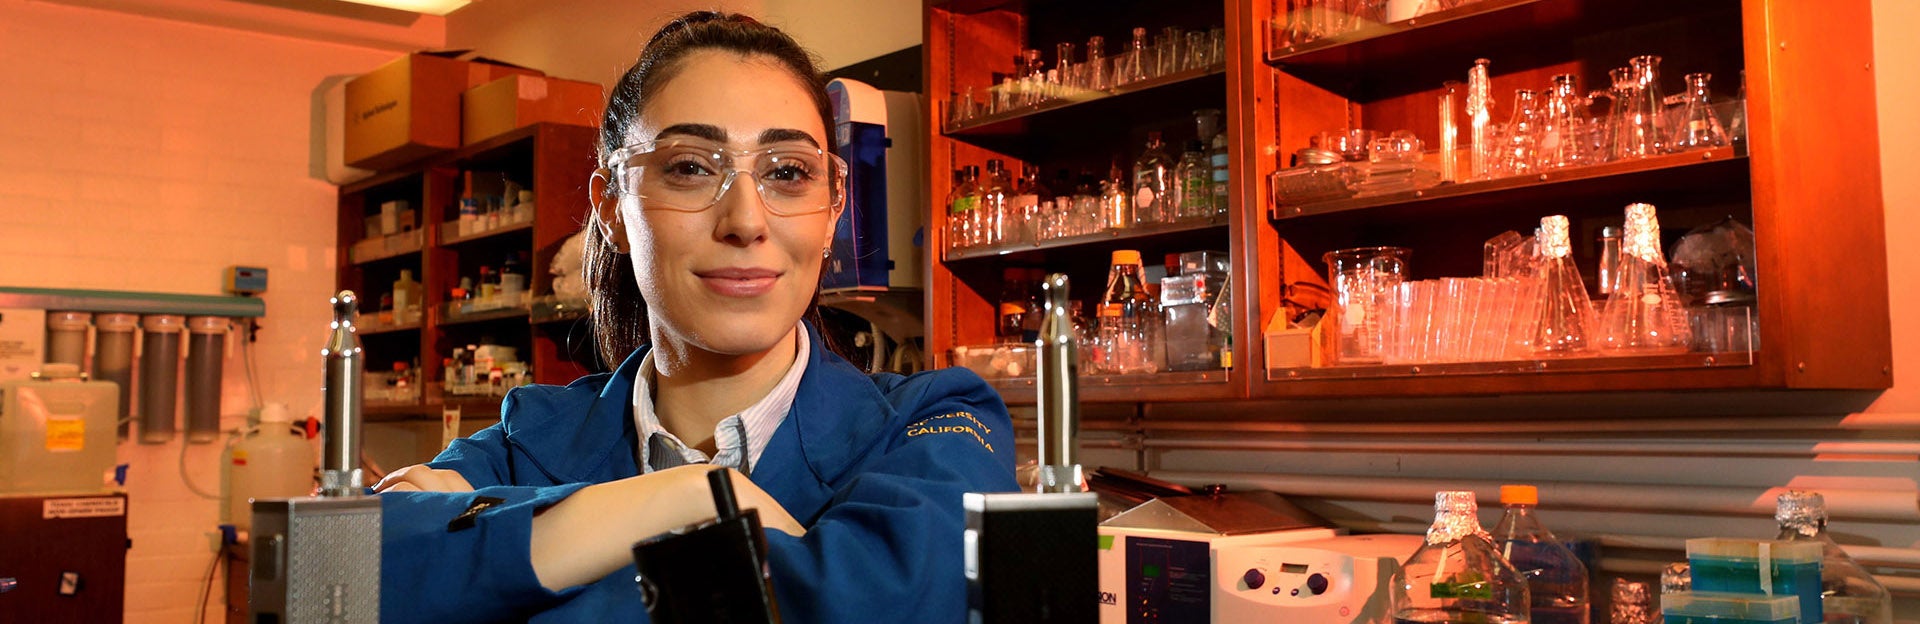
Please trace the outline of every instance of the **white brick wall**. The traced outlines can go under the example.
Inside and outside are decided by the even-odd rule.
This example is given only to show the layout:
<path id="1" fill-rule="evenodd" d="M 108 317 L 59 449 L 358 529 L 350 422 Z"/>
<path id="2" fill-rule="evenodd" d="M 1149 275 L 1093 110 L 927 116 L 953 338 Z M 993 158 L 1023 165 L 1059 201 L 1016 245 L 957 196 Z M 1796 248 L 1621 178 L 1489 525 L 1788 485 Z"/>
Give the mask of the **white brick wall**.
<path id="1" fill-rule="evenodd" d="M 268 314 L 255 351 L 262 397 L 291 404 L 296 416 L 317 407 L 322 373 L 317 356 L 327 318 L 325 303 L 333 285 L 335 187 L 309 175 L 313 92 L 326 77 L 362 73 L 392 58 L 392 53 L 23 0 L 0 0 L 0 166 L 0 285 L 217 294 L 223 269 L 236 263 L 269 268 Z M 193 495 L 181 481 L 178 442 L 154 446 L 123 443 L 119 459 L 131 465 L 126 621 L 177 624 L 191 620 L 212 551 L 208 536 L 218 521 L 218 503 Z M 201 489 L 218 492 L 218 445 L 194 445 L 185 450 L 189 475 Z M 240 357 L 228 359 L 223 414 L 243 415 L 249 403 Z M 225 597 L 216 584 L 207 621 L 218 621 Z M 228 417 L 222 427 L 237 427 L 238 417 Z"/>

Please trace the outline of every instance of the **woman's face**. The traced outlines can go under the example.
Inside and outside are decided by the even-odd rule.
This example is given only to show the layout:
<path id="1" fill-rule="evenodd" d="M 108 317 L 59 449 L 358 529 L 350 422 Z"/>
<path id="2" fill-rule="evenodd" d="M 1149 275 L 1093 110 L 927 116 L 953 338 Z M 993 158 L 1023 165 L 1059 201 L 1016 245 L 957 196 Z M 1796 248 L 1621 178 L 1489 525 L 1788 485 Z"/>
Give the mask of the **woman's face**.
<path id="1" fill-rule="evenodd" d="M 618 208 L 639 288 L 646 303 L 655 339 L 670 339 L 714 354 L 737 355 L 765 352 L 789 334 L 809 304 L 819 282 L 823 251 L 830 245 L 837 210 L 787 216 L 772 213 L 756 189 L 750 158 L 739 158 L 739 173 L 717 204 L 701 211 L 666 209 L 666 202 L 647 210 L 648 200 L 622 193 Z M 805 83 L 771 59 L 718 51 L 701 51 L 683 58 L 677 72 L 646 102 L 629 141 L 694 141 L 720 144 L 731 150 L 758 150 L 780 146 L 823 149 L 829 138 Z"/>

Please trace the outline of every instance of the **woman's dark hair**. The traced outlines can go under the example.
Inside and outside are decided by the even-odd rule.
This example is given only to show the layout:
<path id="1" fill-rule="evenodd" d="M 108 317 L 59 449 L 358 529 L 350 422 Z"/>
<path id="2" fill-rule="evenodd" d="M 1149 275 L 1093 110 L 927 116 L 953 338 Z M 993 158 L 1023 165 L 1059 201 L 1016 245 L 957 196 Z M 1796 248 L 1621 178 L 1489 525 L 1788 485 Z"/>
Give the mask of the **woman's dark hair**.
<path id="1" fill-rule="evenodd" d="M 655 92 L 679 73 L 685 58 L 697 51 L 717 50 L 773 61 L 799 79 L 812 97 L 826 130 L 830 132 L 833 124 L 830 102 L 825 90 L 826 80 L 811 54 L 785 33 L 745 15 L 699 11 L 678 16 L 660 29 L 648 42 L 633 66 L 628 69 L 612 91 L 602 121 L 598 159 L 603 163 L 609 154 L 625 145 L 635 121 Z M 630 260 L 604 234 L 594 218 L 584 228 L 584 279 L 590 293 L 593 327 L 600 357 L 609 369 L 615 368 L 638 347 L 649 340 L 648 316 Z M 612 209 L 619 190 L 609 181 L 600 200 L 603 209 Z M 811 321 L 824 338 L 831 334 L 821 327 L 817 304 L 810 304 L 803 318 Z M 836 353 L 834 341 L 824 343 Z"/>

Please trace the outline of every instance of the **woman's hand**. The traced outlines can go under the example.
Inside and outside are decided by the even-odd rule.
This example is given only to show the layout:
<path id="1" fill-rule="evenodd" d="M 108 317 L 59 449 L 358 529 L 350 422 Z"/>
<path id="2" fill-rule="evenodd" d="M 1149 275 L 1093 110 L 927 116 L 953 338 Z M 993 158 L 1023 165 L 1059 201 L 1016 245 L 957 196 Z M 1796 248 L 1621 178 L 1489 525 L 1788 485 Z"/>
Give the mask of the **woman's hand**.
<path id="1" fill-rule="evenodd" d="M 419 491 L 432 492 L 469 492 L 475 489 L 457 471 L 431 468 L 423 464 L 404 467 L 391 473 L 374 486 L 375 493 L 392 491 L 397 492 Z"/>
<path id="2" fill-rule="evenodd" d="M 536 575 L 543 586 L 553 591 L 593 582 L 631 563 L 633 543 L 685 526 L 707 521 L 717 517 L 706 476 L 714 466 L 693 464 L 589 486 L 539 513 L 534 519 L 529 556 Z M 763 526 L 798 536 L 806 530 L 767 493 L 738 472 L 729 470 L 740 509 L 757 509 Z"/>

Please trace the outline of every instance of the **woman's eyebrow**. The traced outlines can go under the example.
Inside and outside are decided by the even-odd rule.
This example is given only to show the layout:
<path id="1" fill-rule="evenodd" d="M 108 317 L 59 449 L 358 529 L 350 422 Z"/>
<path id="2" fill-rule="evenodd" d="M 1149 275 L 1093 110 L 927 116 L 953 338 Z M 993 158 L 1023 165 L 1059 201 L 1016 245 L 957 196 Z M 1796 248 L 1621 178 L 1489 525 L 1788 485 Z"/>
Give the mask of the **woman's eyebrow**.
<path id="1" fill-rule="evenodd" d="M 683 123 L 670 126 L 660 131 L 656 136 L 656 140 L 673 135 L 685 135 L 724 144 L 727 140 L 727 134 L 725 130 L 717 126 L 708 124 L 690 123 Z"/>
<path id="2" fill-rule="evenodd" d="M 758 138 L 758 144 L 765 145 L 786 142 L 804 142 L 816 148 L 820 147 L 818 141 L 810 134 L 801 130 L 788 128 L 770 128 L 763 131 Z"/>

